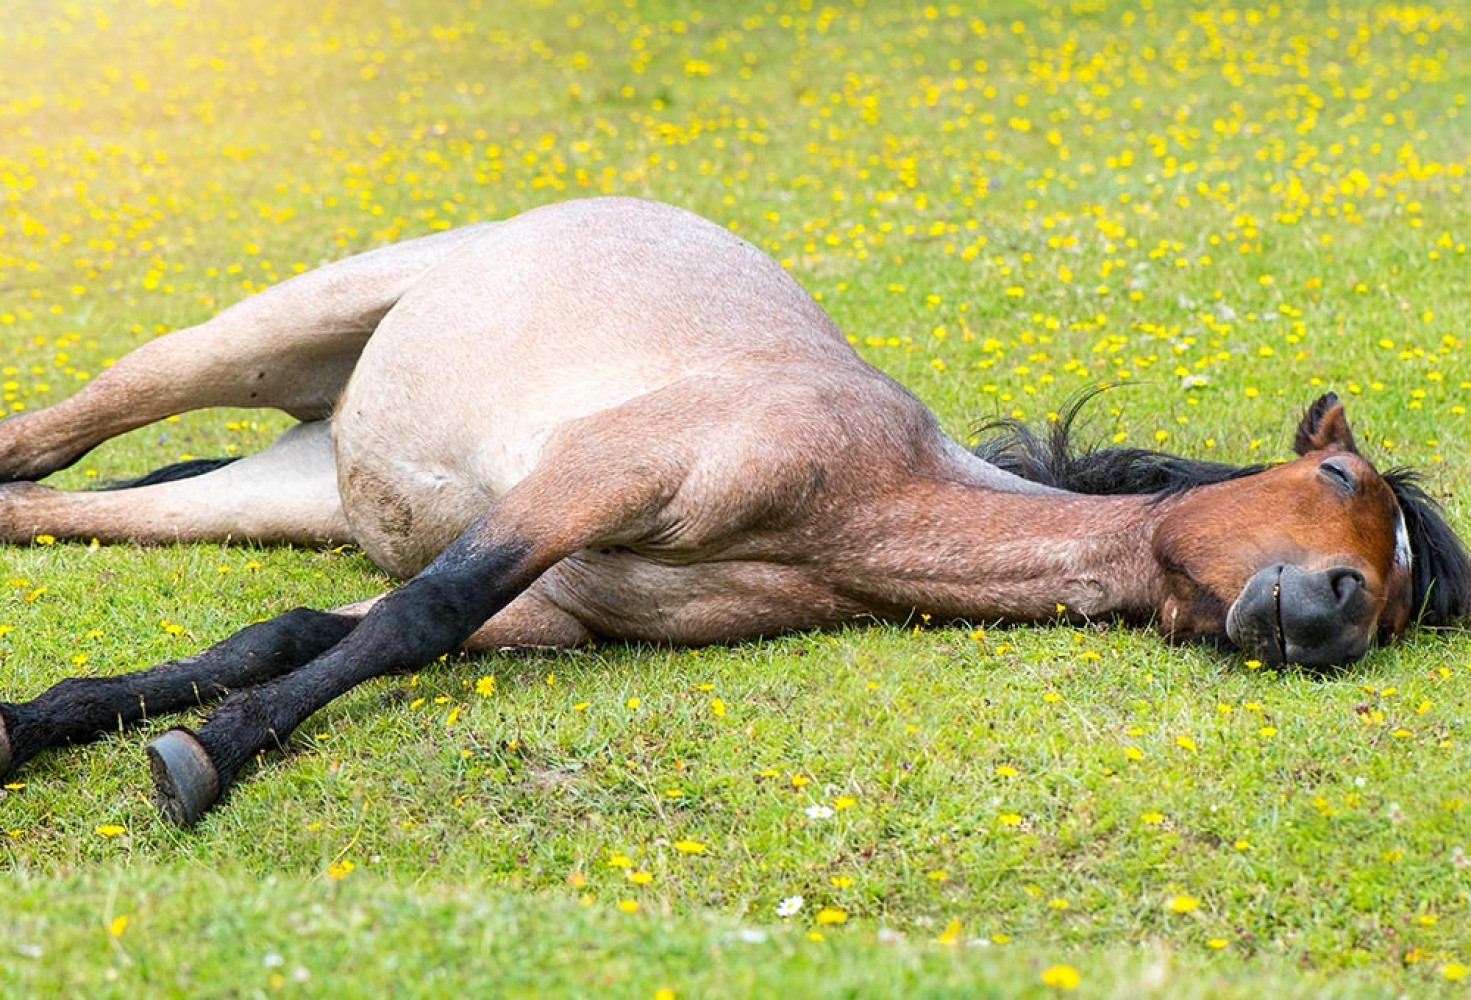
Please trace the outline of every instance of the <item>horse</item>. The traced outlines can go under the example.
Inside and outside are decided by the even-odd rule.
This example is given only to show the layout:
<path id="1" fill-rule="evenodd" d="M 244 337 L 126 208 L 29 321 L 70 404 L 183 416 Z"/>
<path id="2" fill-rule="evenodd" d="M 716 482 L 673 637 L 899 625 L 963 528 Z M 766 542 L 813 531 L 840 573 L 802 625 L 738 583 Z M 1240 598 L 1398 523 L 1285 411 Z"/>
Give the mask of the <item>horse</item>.
<path id="1" fill-rule="evenodd" d="M 200 728 L 166 730 L 147 746 L 155 803 L 169 821 L 192 824 L 220 799 L 249 758 L 281 743 L 314 712 L 368 678 L 421 667 L 454 650 L 576 646 L 598 638 L 696 645 L 828 627 L 860 618 L 1018 623 L 1109 618 L 1155 626 L 1173 640 L 1210 640 L 1268 664 L 1346 664 L 1418 622 L 1448 624 L 1471 614 L 1471 559 L 1431 497 L 1403 470 L 1382 474 L 1358 451 L 1341 400 L 1329 393 L 1308 406 L 1295 433 L 1295 461 L 1239 468 L 1134 449 L 1075 450 L 1069 439 L 1076 407 L 1043 436 L 1020 425 L 997 426 L 976 451 L 955 442 L 914 394 L 861 358 L 827 314 L 777 262 L 726 229 L 678 208 L 633 198 L 570 201 L 374 250 L 291 278 L 191 327 L 146 342 L 60 404 L 0 421 L 0 542 L 26 544 L 39 535 L 136 543 L 208 541 L 355 545 L 403 584 L 367 601 L 326 611 L 300 607 L 245 628 L 198 654 L 123 676 L 63 679 L 28 702 L 0 702 L 0 776 L 47 748 L 159 715 L 214 704 Z M 262 452 L 230 462 L 186 462 L 114 488 L 65 493 L 36 483 L 112 436 L 180 412 L 208 406 L 275 407 L 300 420 Z"/>

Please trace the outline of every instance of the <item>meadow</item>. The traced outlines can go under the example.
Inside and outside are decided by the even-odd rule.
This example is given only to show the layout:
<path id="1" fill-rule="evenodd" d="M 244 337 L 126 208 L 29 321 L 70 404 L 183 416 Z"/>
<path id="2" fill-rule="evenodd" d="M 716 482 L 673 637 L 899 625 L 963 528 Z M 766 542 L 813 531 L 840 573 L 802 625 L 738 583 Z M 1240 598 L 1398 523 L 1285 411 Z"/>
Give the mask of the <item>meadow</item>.
<path id="1" fill-rule="evenodd" d="M 1118 382 L 1089 409 L 1090 437 L 1235 462 L 1285 459 L 1300 410 L 1328 388 L 1345 398 L 1361 449 L 1381 466 L 1414 466 L 1463 534 L 1471 533 L 1471 256 L 1471 12 L 1464 3 L 1008 0 L 985 4 L 744 0 L 342 0 L 7 0 L 0 24 L 0 402 L 9 414 L 63 399 L 129 349 L 320 263 L 392 241 L 572 197 L 611 193 L 670 200 L 719 221 L 780 260 L 832 314 L 863 355 L 914 388 L 961 441 L 998 415 L 1046 423 L 1077 390 Z M 914 621 L 705 649 L 629 647 L 463 658 L 363 687 L 308 722 L 194 829 L 167 826 L 148 803 L 144 743 L 172 719 L 38 758 L 0 788 L 0 992 L 7 996 L 774 996 L 1456 997 L 1471 989 L 1471 631 L 1420 629 L 1342 672 L 1280 671 L 1108 622 L 1016 628 Z M 334 607 L 389 583 L 358 551 L 199 546 L 149 549 L 40 540 L 0 550 L 0 699 L 25 699 L 70 673 L 119 673 L 181 656 L 294 605 Z M 53 480 L 77 489 L 179 460 L 257 450 L 290 422 L 274 412 L 188 413 L 107 444 Z"/>

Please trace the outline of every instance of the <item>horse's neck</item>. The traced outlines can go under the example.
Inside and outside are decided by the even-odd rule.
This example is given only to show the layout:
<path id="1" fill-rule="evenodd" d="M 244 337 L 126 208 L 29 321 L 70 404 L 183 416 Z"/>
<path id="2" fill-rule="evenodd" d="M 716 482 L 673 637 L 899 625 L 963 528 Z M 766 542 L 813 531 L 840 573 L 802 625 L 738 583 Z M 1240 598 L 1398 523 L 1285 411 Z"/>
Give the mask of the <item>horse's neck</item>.
<path id="1" fill-rule="evenodd" d="M 848 523 L 845 542 L 852 573 L 838 585 L 883 614 L 913 609 L 943 618 L 1021 621 L 1112 615 L 1146 617 L 1158 607 L 1160 572 L 1151 550 L 1152 534 L 1163 508 L 1139 496 L 1029 495 L 1005 492 L 953 481 L 919 478 L 887 497 L 883 507 L 862 511 Z"/>

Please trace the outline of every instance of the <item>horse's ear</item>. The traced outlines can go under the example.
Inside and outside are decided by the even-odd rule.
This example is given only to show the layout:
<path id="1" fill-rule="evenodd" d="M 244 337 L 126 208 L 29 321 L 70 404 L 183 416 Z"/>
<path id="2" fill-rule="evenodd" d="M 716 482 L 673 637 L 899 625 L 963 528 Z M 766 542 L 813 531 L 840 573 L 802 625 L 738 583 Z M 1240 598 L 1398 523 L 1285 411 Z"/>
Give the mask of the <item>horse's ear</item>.
<path id="1" fill-rule="evenodd" d="M 1310 452 L 1335 449 L 1358 453 L 1345 413 L 1343 405 L 1335 393 L 1329 392 L 1317 399 L 1304 414 L 1295 434 L 1294 449 L 1299 456 Z"/>

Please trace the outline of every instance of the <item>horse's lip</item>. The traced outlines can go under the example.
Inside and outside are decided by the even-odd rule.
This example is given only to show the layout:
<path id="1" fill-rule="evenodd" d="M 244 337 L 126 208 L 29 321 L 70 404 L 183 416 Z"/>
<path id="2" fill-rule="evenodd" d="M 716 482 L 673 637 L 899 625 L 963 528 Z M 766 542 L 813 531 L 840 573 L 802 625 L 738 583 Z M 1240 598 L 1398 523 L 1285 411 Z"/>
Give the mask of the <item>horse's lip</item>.
<path id="1" fill-rule="evenodd" d="M 1282 589 L 1282 567 L 1278 566 L 1273 584 L 1273 608 L 1274 616 L 1273 625 L 1274 629 L 1273 636 L 1281 663 L 1288 663 L 1287 645 L 1282 617 L 1281 593 Z"/>
<path id="2" fill-rule="evenodd" d="M 1247 655 L 1273 666 L 1289 662 L 1288 647 L 1282 602 L 1283 565 L 1263 568 L 1253 575 L 1229 607 L 1226 618 L 1226 637 Z"/>

